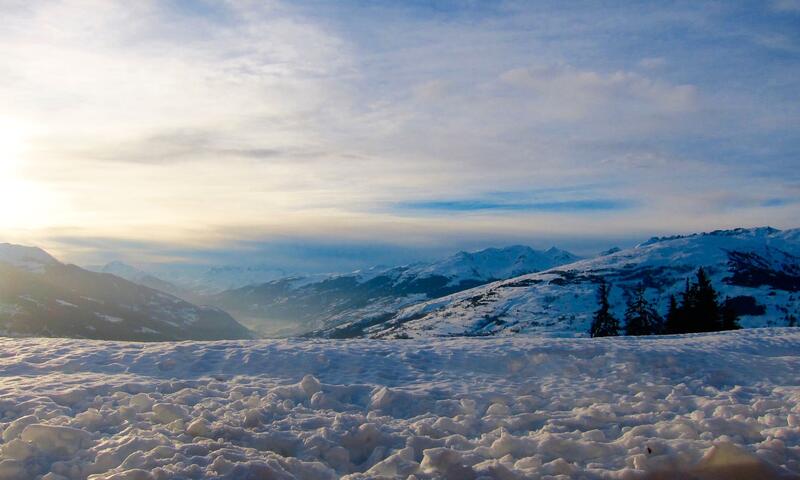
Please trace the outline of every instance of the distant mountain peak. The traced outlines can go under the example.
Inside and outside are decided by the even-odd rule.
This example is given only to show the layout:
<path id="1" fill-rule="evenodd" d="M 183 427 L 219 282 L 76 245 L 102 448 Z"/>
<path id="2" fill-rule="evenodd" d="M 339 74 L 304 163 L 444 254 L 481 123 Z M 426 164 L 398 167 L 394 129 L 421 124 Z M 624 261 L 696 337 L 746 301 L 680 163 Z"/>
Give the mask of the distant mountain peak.
<path id="1" fill-rule="evenodd" d="M 422 277 L 435 275 L 451 278 L 451 285 L 466 281 L 487 281 L 508 278 L 515 275 L 548 269 L 561 264 L 579 259 L 570 253 L 553 247 L 546 251 L 536 250 L 526 245 L 511 245 L 506 247 L 493 247 L 471 252 L 462 251 L 452 256 L 439 261 L 411 267 L 404 272 L 403 277 L 407 278 L 413 276 Z"/>
<path id="2" fill-rule="evenodd" d="M 44 250 L 38 247 L 25 246 L 6 243 L 0 243 L 0 262 L 4 262 L 21 269 L 34 272 L 42 272 L 47 265 L 56 265 L 61 263 Z"/>

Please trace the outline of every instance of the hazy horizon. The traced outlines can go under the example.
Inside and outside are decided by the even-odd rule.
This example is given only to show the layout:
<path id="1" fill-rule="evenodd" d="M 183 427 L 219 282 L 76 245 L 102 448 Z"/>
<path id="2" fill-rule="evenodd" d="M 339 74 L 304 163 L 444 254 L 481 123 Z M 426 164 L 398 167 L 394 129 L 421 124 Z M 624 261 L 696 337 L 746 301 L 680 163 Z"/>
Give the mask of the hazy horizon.
<path id="1" fill-rule="evenodd" d="M 493 248 L 502 249 L 518 246 L 523 246 L 542 251 L 552 248 L 558 248 L 583 258 L 593 258 L 612 248 L 631 248 L 652 238 L 709 233 L 712 229 L 701 232 L 671 232 L 644 238 L 607 238 L 569 237 L 546 240 L 533 238 L 529 241 L 493 243 L 485 240 L 478 240 L 472 244 L 444 244 L 433 247 L 407 246 L 386 244 L 352 245 L 336 244 L 312 244 L 289 241 L 264 245 L 250 245 L 245 249 L 238 248 L 205 250 L 200 249 L 172 251 L 168 248 L 150 247 L 155 259 L 125 253 L 126 249 L 115 249 L 114 245 L 92 244 L 93 249 L 87 257 L 62 257 L 49 250 L 60 261 L 73 264 L 93 270 L 100 270 L 112 263 L 117 262 L 157 275 L 182 273 L 188 275 L 219 267 L 269 269 L 284 273 L 280 276 L 347 273 L 372 267 L 389 268 L 421 262 L 432 262 L 443 260 L 460 252 L 476 252 Z M 754 226 L 735 227 L 736 229 L 775 228 L 767 225 Z M 146 248 L 141 245 L 127 245 L 130 252 Z M 29 247 L 43 247 L 33 244 L 20 244 Z"/>

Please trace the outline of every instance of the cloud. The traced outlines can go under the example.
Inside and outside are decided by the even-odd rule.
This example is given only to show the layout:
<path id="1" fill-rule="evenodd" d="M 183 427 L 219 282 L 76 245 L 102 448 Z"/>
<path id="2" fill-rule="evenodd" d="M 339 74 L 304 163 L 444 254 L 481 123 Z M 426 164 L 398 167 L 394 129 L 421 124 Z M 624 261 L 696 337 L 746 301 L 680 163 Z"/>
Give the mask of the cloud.
<path id="1" fill-rule="evenodd" d="M 618 112 L 624 110 L 633 111 L 637 114 L 670 114 L 691 111 L 697 106 L 696 89 L 693 85 L 674 85 L 652 79 L 633 72 L 618 71 L 610 73 L 604 73 L 588 70 L 580 70 L 568 65 L 555 65 L 526 68 L 517 68 L 505 72 L 499 77 L 506 83 L 527 89 L 535 95 L 541 106 L 554 117 L 560 112 L 563 119 L 578 119 L 611 111 Z"/>
<path id="2" fill-rule="evenodd" d="M 772 2 L 772 6 L 775 10 L 785 12 L 800 12 L 800 0 L 775 0 Z"/>
<path id="3" fill-rule="evenodd" d="M 411 210 L 449 212 L 500 211 L 523 211 L 562 212 L 613 211 L 631 208 L 634 203 L 628 200 L 596 198 L 592 199 L 548 201 L 517 203 L 509 202 L 501 202 L 483 199 L 461 200 L 443 200 L 416 202 L 410 202 L 397 205 L 396 207 L 402 210 Z"/>
<path id="4" fill-rule="evenodd" d="M 94 137 L 124 141 L 131 136 L 161 135 L 163 131 L 230 128 L 242 136 L 254 134 L 252 125 L 273 119 L 270 131 L 259 130 L 259 138 L 287 137 L 285 122 L 335 100 L 336 86 L 324 78 L 347 67 L 347 48 L 340 40 L 307 23 L 298 23 L 280 9 L 229 5 L 230 21 L 171 14 L 160 9 L 166 4 L 97 2 L 81 7 L 73 2 L 42 3 L 37 9 L 7 19 L 0 51 L 13 65 L 14 76 L 1 86 L 9 107 L 53 128 L 45 134 L 62 144 L 65 138 L 80 137 L 83 146 Z"/>
<path id="5" fill-rule="evenodd" d="M 100 161 L 150 164 L 189 163 L 207 160 L 220 161 L 241 159 L 264 160 L 292 160 L 324 156 L 326 152 L 316 151 L 303 151 L 295 147 L 279 145 L 266 145 L 239 138 L 235 133 L 202 129 L 186 129 L 175 131 L 166 130 L 160 133 L 139 138 L 132 138 L 123 142 L 103 143 L 99 142 L 88 148 L 83 149 L 79 147 L 70 154 Z"/>
<path id="6" fill-rule="evenodd" d="M 662 57 L 647 57 L 640 60 L 639 63 L 640 66 L 647 69 L 655 69 L 663 67 L 667 64 L 667 60 Z"/>
<path id="7" fill-rule="evenodd" d="M 449 89 L 454 87 L 450 82 L 440 79 L 438 80 L 432 80 L 416 85 L 413 90 L 413 94 L 416 99 L 422 101 L 434 101 L 440 99 L 446 95 Z"/>
<path id="8" fill-rule="evenodd" d="M 360 244 L 402 242 L 429 247 L 537 237 L 554 231 L 564 235 L 662 233 L 757 223 L 792 226 L 798 214 L 794 198 L 800 177 L 795 166 L 800 115 L 792 102 L 800 85 L 797 59 L 789 55 L 799 36 L 790 17 L 760 6 L 730 2 L 656 6 L 644 3 L 574 9 L 556 3 L 533 6 L 528 2 L 412 4 L 331 2 L 118 2 L 65 0 L 9 3 L 0 26 L 0 124 L 25 125 L 9 143 L 22 145 L 11 173 L 0 180 L 0 229 L 6 237 L 37 242 L 67 235 L 109 239 L 109 243 L 56 245 L 69 255 L 126 246 L 125 240 L 156 242 L 136 249 L 140 253 L 171 244 L 171 251 L 240 248 L 237 237 L 256 242 L 277 237 L 308 240 L 327 237 Z M 748 198 L 741 201 L 725 196 L 732 191 Z M 560 192 L 543 192 L 572 186 L 586 188 Z"/>

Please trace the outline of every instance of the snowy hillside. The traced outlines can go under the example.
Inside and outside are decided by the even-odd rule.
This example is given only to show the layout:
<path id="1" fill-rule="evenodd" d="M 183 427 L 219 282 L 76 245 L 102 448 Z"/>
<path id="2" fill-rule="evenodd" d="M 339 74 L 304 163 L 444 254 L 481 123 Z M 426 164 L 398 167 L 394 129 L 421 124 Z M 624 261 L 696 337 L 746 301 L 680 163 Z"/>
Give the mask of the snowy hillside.
<path id="1" fill-rule="evenodd" d="M 56 259 L 40 248 L 16 245 L 7 243 L 0 243 L 0 262 L 2 262 L 27 271 L 34 272 L 42 272 L 49 265 L 54 265 L 59 263 Z"/>
<path id="2" fill-rule="evenodd" d="M 251 285 L 203 298 L 202 302 L 219 306 L 250 326 L 268 334 L 274 334 L 282 328 L 284 334 L 298 334 L 317 329 L 325 329 L 356 320 L 374 322 L 383 321 L 404 306 L 439 297 L 497 280 L 543 270 L 579 259 L 568 252 L 554 248 L 542 252 L 525 246 L 513 246 L 505 248 L 491 248 L 475 252 L 462 252 L 437 262 L 424 262 L 393 268 L 379 267 L 343 275 L 285 278 L 257 285 Z"/>
<path id="3" fill-rule="evenodd" d="M 409 337 L 512 334 L 521 332 L 555 336 L 583 335 L 587 332 L 592 312 L 596 309 L 596 286 L 603 278 L 613 286 L 611 300 L 616 315 L 621 318 L 624 312 L 624 293 L 641 281 L 647 289 L 647 295 L 664 313 L 670 295 L 683 290 L 686 280 L 701 266 L 708 271 L 716 287 L 742 315 L 742 325 L 746 327 L 785 325 L 789 314 L 800 317 L 800 231 L 759 228 L 719 231 L 703 234 L 652 239 L 636 247 L 573 263 L 538 273 L 526 275 L 460 292 L 450 296 L 414 305 L 379 323 L 364 321 L 340 327 L 340 331 L 377 337 Z"/>
<path id="4" fill-rule="evenodd" d="M 198 306 L 162 292 L 133 283 L 113 275 L 87 271 L 76 266 L 63 264 L 38 248 L 3 245 L 0 249 L 0 332 L 5 335 L 44 336 L 125 340 L 238 339 L 251 337 L 251 333 L 226 313 L 216 308 Z"/>
<path id="5" fill-rule="evenodd" d="M 543 478 L 764 479 L 797 478 L 800 473 L 800 386 L 800 329 L 762 329 L 686 336 L 597 339 L 546 339 L 533 337 L 414 340 L 396 342 L 293 340 L 140 344 L 47 339 L 0 339 L 1 479 L 91 480 L 254 479 L 534 479 Z"/>

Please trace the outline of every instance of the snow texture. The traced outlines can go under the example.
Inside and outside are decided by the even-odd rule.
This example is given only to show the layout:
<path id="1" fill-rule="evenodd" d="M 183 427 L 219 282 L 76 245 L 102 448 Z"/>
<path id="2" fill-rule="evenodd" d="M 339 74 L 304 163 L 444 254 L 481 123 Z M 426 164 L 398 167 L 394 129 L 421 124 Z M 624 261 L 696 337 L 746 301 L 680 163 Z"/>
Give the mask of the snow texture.
<path id="1" fill-rule="evenodd" d="M 535 338 L 530 336 L 382 341 L 277 340 L 141 344 L 60 339 L 0 339 L 0 430 L 0 479 L 127 479 L 397 479 L 670 478 L 721 479 L 798 478 L 800 466 L 800 329 L 775 328 L 697 335 L 600 339 Z"/>

